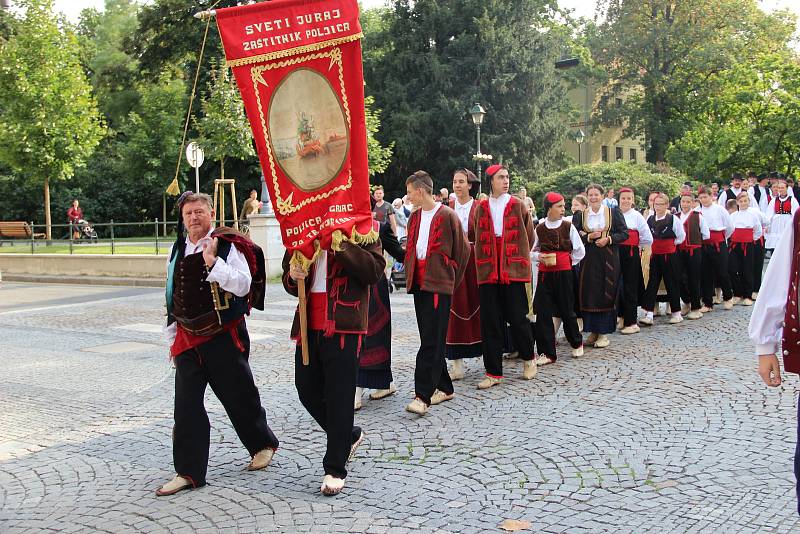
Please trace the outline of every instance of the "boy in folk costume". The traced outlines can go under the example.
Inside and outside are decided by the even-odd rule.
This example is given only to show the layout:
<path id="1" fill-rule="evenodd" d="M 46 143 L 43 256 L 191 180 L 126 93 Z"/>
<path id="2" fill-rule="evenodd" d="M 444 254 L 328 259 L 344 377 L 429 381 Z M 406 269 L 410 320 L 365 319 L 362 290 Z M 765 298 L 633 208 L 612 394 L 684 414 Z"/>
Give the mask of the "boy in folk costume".
<path id="1" fill-rule="evenodd" d="M 701 287 L 703 306 L 700 311 L 706 313 L 713 311 L 715 280 L 720 284 L 725 309 L 729 310 L 733 308 L 732 291 L 728 269 L 728 258 L 729 254 L 727 240 L 733 232 L 733 227 L 728 212 L 721 206 L 713 201 L 709 191 L 701 186 L 698 190 L 698 198 L 700 202 L 699 211 L 709 226 L 710 234 L 709 239 L 703 241 L 702 266 L 703 277 Z"/>
<path id="2" fill-rule="evenodd" d="M 535 229 L 535 240 L 531 256 L 534 262 L 539 264 L 538 281 L 534 298 L 534 306 L 537 316 L 535 327 L 537 348 L 540 355 L 536 359 L 537 366 L 550 364 L 556 361 L 556 332 L 553 321 L 554 314 L 561 318 L 566 337 L 573 350 L 572 354 L 577 357 L 583 355 L 583 341 L 574 311 L 574 294 L 572 284 L 572 266 L 580 261 L 586 252 L 578 232 L 570 222 L 563 219 L 565 208 L 565 198 L 558 193 L 550 192 L 545 195 L 544 206 L 547 216 Z"/>
<path id="3" fill-rule="evenodd" d="M 358 369 L 358 355 L 368 328 L 370 288 L 381 278 L 385 265 L 380 240 L 376 238 L 374 243 L 357 245 L 345 240 L 328 250 L 321 250 L 308 269 L 295 260 L 288 250 L 283 259 L 283 286 L 290 295 L 298 296 L 298 280 L 307 280 L 308 296 L 307 312 L 309 365 L 303 365 L 301 345 L 299 341 L 299 308 L 295 313 L 291 334 L 292 338 L 298 341 L 295 356 L 295 383 L 301 403 L 327 434 L 327 446 L 323 464 L 325 474 L 320 490 L 325 495 L 335 495 L 343 489 L 347 471 L 345 466 L 364 436 L 363 430 L 354 425 L 353 399 L 355 394 Z"/>
<path id="4" fill-rule="evenodd" d="M 424 171 L 417 171 L 406 180 L 407 193 L 414 205 L 419 207 L 408 219 L 408 237 L 405 260 L 407 291 L 413 294 L 415 309 L 421 344 L 417 354 L 414 378 L 415 397 L 405 410 L 424 416 L 430 406 L 452 399 L 454 395 L 453 385 L 447 369 L 446 358 L 446 338 L 453 292 L 463 278 L 470 253 L 469 243 L 464 233 L 459 218 L 452 209 L 434 201 L 432 178 Z"/>
<path id="5" fill-rule="evenodd" d="M 789 189 L 785 179 L 778 179 L 776 187 L 777 196 L 773 197 L 767 209 L 767 216 L 769 219 L 769 230 L 766 236 L 765 246 L 766 250 L 771 250 L 775 248 L 784 230 L 790 226 L 792 221 L 793 215 L 800 209 L 800 205 L 794 197 L 788 193 Z"/>
<path id="6" fill-rule="evenodd" d="M 535 349 L 531 326 L 527 316 L 528 302 L 525 286 L 532 278 L 530 254 L 534 241 L 532 220 L 529 212 L 518 198 L 508 195 L 509 173 L 504 166 L 495 163 L 486 170 L 490 180 L 491 196 L 478 204 L 476 216 L 476 235 L 475 256 L 480 298 L 480 310 L 486 377 L 478 385 L 478 389 L 487 389 L 500 383 L 503 378 L 503 365 L 502 358 L 506 323 L 510 324 L 510 332 L 519 356 L 524 362 L 523 378 L 529 380 L 536 376 Z"/>
<path id="7" fill-rule="evenodd" d="M 639 322 L 648 326 L 653 324 L 653 312 L 660 283 L 663 278 L 667 291 L 667 295 L 671 310 L 670 324 L 676 324 L 682 321 L 680 298 L 679 262 L 677 255 L 677 245 L 683 242 L 685 238 L 683 226 L 679 218 L 668 211 L 669 200 L 666 195 L 660 194 L 654 200 L 654 207 L 655 213 L 650 216 L 647 222 L 653 236 L 652 252 L 650 260 L 650 273 L 643 305 L 645 315 Z"/>
<path id="8" fill-rule="evenodd" d="M 620 334 L 634 334 L 640 331 L 637 321 L 637 311 L 640 301 L 644 295 L 644 287 L 640 252 L 640 248 L 650 246 L 653 241 L 653 237 L 645 219 L 634 207 L 634 191 L 629 188 L 621 188 L 619 192 L 619 206 L 625 220 L 628 230 L 628 238 L 619 244 L 619 253 L 622 276 L 622 288 L 618 316 L 622 321 Z"/>
<path id="9" fill-rule="evenodd" d="M 470 246 L 470 255 L 463 279 L 456 288 L 452 298 L 447 335 L 447 358 L 452 361 L 450 376 L 452 380 L 464 379 L 463 359 L 482 356 L 482 343 L 480 323 L 480 303 L 474 255 L 475 231 L 474 219 L 478 202 L 474 200 L 479 184 L 478 178 L 468 169 L 458 169 L 453 176 L 453 190 L 457 198 L 450 200 L 450 207 L 455 210 Z"/>
<path id="10" fill-rule="evenodd" d="M 681 194 L 680 210 L 677 216 L 683 225 L 686 239 L 678 245 L 678 254 L 681 276 L 681 298 L 685 304 L 682 308 L 682 313 L 686 314 L 686 318 L 693 320 L 703 317 L 701 310 L 701 292 L 703 241 L 710 239 L 710 229 L 698 209 L 694 207 L 695 201 L 692 192 Z"/>
<path id="11" fill-rule="evenodd" d="M 752 297 L 753 289 L 753 268 L 755 245 L 755 241 L 760 240 L 762 232 L 762 220 L 758 211 L 749 211 L 750 199 L 746 193 L 739 193 L 737 198 L 738 210 L 730 215 L 734 230 L 730 238 L 729 273 L 732 282 L 734 297 L 733 303 L 748 306 L 753 305 Z"/>
<path id="12" fill-rule="evenodd" d="M 800 284 L 800 211 L 795 211 L 792 221 L 784 230 L 775 248 L 765 273 L 763 283 L 770 289 L 760 293 L 754 305 L 749 325 L 749 337 L 756 346 L 755 352 L 758 357 L 758 372 L 765 384 L 771 387 L 781 386 L 781 373 L 776 351 L 781 345 L 784 362 L 784 371 L 792 373 L 800 373 L 800 311 L 798 307 L 798 288 Z M 800 513 L 800 403 L 798 403 L 798 416 L 797 439 L 794 460 L 794 471 L 797 482 L 798 513 Z"/>

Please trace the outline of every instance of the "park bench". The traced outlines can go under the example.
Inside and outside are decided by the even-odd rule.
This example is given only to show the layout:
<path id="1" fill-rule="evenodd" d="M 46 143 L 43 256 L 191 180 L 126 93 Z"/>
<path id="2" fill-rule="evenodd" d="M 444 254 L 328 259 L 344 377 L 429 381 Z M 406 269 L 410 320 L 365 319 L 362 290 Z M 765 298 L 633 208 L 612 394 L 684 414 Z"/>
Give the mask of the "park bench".
<path id="1" fill-rule="evenodd" d="M 31 227 L 27 222 L 21 221 L 0 221 L 0 246 L 2 246 L 2 242 L 6 240 L 17 239 L 40 239 L 45 237 L 46 233 L 32 233 Z"/>

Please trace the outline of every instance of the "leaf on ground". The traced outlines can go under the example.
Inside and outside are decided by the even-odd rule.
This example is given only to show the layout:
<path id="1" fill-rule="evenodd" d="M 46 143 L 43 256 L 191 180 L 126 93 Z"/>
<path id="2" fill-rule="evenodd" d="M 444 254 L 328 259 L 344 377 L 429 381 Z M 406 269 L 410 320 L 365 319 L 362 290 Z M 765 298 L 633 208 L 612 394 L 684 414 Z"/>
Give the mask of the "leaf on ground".
<path id="1" fill-rule="evenodd" d="M 516 532 L 530 529 L 531 523 L 527 521 L 520 520 L 506 519 L 498 527 L 508 532 Z"/>

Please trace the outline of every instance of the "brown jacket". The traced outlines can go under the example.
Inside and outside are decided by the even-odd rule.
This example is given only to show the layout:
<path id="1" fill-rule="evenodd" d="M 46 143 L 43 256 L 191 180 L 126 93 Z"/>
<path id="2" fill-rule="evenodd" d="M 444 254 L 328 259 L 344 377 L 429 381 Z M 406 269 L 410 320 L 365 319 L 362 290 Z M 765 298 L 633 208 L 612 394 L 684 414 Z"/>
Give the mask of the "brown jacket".
<path id="1" fill-rule="evenodd" d="M 427 248 L 425 274 L 420 289 L 427 292 L 451 295 L 463 277 L 470 257 L 470 247 L 458 217 L 452 208 L 442 205 L 432 218 Z M 416 247 L 421 219 L 422 210 L 418 209 L 410 215 L 408 226 L 408 237 L 405 260 L 406 286 L 407 292 L 412 293 L 416 284 L 414 280 L 417 259 Z"/>
<path id="2" fill-rule="evenodd" d="M 501 237 L 500 258 L 497 257 L 494 228 L 489 200 L 482 200 L 478 206 L 476 216 L 476 229 L 477 241 L 475 245 L 475 253 L 478 284 L 494 283 L 531 282 L 532 275 L 530 253 L 534 243 L 534 233 L 532 220 L 529 212 L 517 197 L 511 196 L 503 215 L 503 232 Z"/>
<path id="3" fill-rule="evenodd" d="M 359 246 L 346 241 L 342 243 L 342 250 L 338 252 L 328 251 L 327 266 L 327 303 L 325 336 L 330 336 L 335 333 L 344 334 L 366 334 L 368 324 L 369 298 L 370 287 L 380 279 L 385 267 L 385 261 L 380 240 L 372 244 Z M 282 281 L 287 292 L 294 296 L 298 296 L 298 285 L 289 275 L 289 262 L 293 253 L 287 251 L 282 262 L 283 274 Z M 299 338 L 299 306 L 295 313 L 291 334 L 292 339 Z M 314 275 L 315 263 L 309 270 L 306 280 L 307 292 Z"/>

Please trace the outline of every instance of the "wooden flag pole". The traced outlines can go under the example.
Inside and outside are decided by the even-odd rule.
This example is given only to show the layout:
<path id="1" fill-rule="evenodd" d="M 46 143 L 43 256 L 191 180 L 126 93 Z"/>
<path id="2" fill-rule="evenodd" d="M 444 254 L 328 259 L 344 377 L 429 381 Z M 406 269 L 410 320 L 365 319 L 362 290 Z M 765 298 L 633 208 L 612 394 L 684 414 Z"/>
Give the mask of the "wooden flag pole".
<path id="1" fill-rule="evenodd" d="M 307 311 L 306 292 L 305 279 L 297 280 L 298 286 L 299 310 L 302 363 L 305 367 L 309 365 L 308 337 L 307 316 Z"/>

